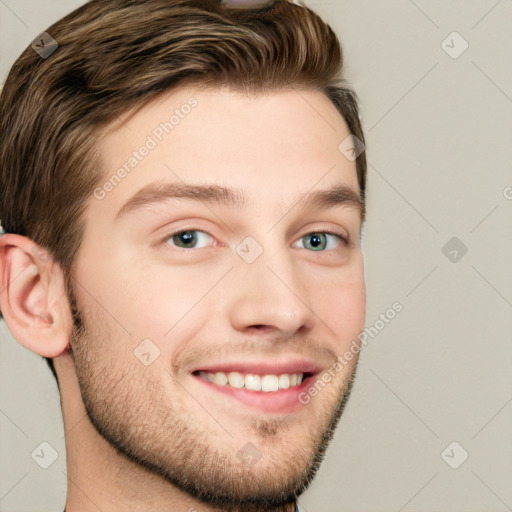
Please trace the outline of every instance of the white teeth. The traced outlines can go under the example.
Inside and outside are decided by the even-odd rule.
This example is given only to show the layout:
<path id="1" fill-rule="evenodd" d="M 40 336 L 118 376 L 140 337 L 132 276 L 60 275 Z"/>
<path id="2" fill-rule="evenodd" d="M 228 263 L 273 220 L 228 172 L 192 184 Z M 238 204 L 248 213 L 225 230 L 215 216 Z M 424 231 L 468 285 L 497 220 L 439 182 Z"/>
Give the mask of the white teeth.
<path id="1" fill-rule="evenodd" d="M 244 378 L 240 373 L 236 372 L 230 372 L 228 376 L 228 381 L 229 385 L 233 387 L 240 388 L 244 386 Z"/>
<path id="2" fill-rule="evenodd" d="M 215 374 L 202 371 L 200 372 L 199 373 L 200 377 L 213 383 L 215 380 Z"/>
<path id="3" fill-rule="evenodd" d="M 266 392 L 278 390 L 279 386 L 278 385 L 278 377 L 275 375 L 265 375 L 261 380 L 261 389 Z"/>
<path id="4" fill-rule="evenodd" d="M 279 376 L 278 381 L 278 385 L 280 389 L 288 389 L 290 386 L 290 378 L 287 374 L 283 374 Z"/>
<path id="5" fill-rule="evenodd" d="M 222 386 L 226 385 L 228 381 L 228 379 L 225 373 L 221 372 L 216 372 L 214 376 L 214 383 Z"/>
<path id="6" fill-rule="evenodd" d="M 267 375 L 245 374 L 245 375 L 238 372 L 230 372 L 227 374 L 223 372 L 212 372 L 200 371 L 199 376 L 204 379 L 221 386 L 228 386 L 256 391 L 272 392 L 281 389 L 286 389 L 302 384 L 304 373 L 292 374 L 285 374 L 277 375 L 271 374 Z"/>
<path id="7" fill-rule="evenodd" d="M 257 375 L 249 374 L 245 376 L 245 388 L 248 389 L 256 391 L 261 391 L 261 379 L 259 375 Z"/>

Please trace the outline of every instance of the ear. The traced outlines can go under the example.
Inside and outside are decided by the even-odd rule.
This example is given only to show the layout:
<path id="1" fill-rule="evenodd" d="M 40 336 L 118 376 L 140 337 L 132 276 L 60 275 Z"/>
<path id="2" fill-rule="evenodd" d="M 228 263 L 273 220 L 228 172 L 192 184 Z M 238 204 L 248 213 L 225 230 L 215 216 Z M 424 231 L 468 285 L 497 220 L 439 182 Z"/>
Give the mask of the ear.
<path id="1" fill-rule="evenodd" d="M 7 233 L 0 236 L 0 310 L 12 335 L 24 346 L 39 355 L 51 358 L 58 356 L 66 350 L 72 330 L 72 316 L 66 292 L 64 274 L 60 266 L 53 261 L 47 251 L 25 236 Z"/>

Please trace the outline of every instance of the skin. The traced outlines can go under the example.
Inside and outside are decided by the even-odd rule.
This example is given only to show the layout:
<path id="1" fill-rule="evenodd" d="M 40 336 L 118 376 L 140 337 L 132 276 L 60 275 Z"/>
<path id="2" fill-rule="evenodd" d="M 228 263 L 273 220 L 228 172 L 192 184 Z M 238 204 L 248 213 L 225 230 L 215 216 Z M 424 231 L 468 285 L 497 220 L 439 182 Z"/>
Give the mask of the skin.
<path id="1" fill-rule="evenodd" d="M 295 202 L 309 191 L 342 184 L 359 193 L 355 162 L 347 160 L 337 148 L 349 133 L 346 123 L 325 95 L 317 91 L 285 89 L 250 98 L 229 90 L 186 87 L 172 91 L 110 129 L 98 144 L 107 180 L 158 125 L 193 95 L 198 105 L 104 199 L 88 198 L 84 238 L 74 265 L 69 295 L 62 270 L 28 238 L 10 233 L 0 237 L 2 290 L 0 305 L 12 335 L 24 346 L 42 356 L 53 357 L 60 384 L 65 432 L 68 482 L 66 512 L 162 511 L 293 511 L 295 499 L 312 480 L 347 399 L 357 364 L 357 355 L 307 404 L 290 413 L 268 413 L 208 388 L 189 373 L 192 369 L 215 358 L 236 356 L 239 360 L 301 356 L 316 360 L 325 372 L 364 328 L 366 302 L 359 211 L 346 205 L 330 209 L 300 211 Z M 135 192 L 155 181 L 194 183 L 212 182 L 242 189 L 248 198 L 243 208 L 183 199 L 145 206 L 117 219 L 116 213 Z M 264 249 L 254 263 L 245 262 L 234 249 L 249 235 Z M 322 251 L 311 250 L 311 234 L 332 231 L 351 237 L 348 247 L 332 235 Z M 149 366 L 143 365 L 133 352 L 147 338 L 161 353 Z M 198 248 L 180 248 L 173 232 L 188 229 L 200 230 Z M 244 465 L 238 453 L 251 442 L 261 456 L 253 466 Z M 76 301 L 81 323 L 74 325 L 69 300 Z"/>

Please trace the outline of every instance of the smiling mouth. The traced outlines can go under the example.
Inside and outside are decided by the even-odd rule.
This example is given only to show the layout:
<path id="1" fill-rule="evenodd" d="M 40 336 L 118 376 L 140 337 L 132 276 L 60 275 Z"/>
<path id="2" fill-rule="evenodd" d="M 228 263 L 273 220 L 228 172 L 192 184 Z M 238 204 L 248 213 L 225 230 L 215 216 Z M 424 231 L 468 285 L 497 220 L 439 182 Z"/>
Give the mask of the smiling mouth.
<path id="1" fill-rule="evenodd" d="M 274 392 L 299 387 L 305 381 L 314 375 L 312 372 L 300 373 L 265 374 L 243 373 L 234 371 L 230 372 L 223 372 L 219 371 L 215 372 L 197 370 L 192 374 L 204 380 L 220 386 L 224 386 L 228 388 L 242 389 L 259 392 Z"/>

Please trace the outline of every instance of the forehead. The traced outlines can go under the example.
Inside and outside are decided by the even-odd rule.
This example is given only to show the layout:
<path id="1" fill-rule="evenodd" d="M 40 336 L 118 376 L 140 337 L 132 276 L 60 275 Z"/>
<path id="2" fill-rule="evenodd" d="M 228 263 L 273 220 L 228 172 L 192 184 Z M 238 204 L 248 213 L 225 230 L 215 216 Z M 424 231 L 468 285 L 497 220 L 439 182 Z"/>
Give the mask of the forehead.
<path id="1" fill-rule="evenodd" d="M 282 200 L 320 185 L 324 188 L 336 184 L 345 184 L 358 193 L 358 186 L 355 162 L 350 161 L 339 151 L 339 144 L 350 134 L 345 121 L 327 97 L 318 91 L 287 88 L 253 96 L 225 89 L 209 89 L 186 87 L 168 93 L 112 126 L 98 142 L 104 173 L 100 187 L 111 182 L 102 206 L 119 210 L 132 195 L 152 182 L 164 182 L 200 184 L 206 182 L 232 186 L 245 190 L 249 205 L 252 199 L 265 200 L 268 205 L 273 199 Z"/>

